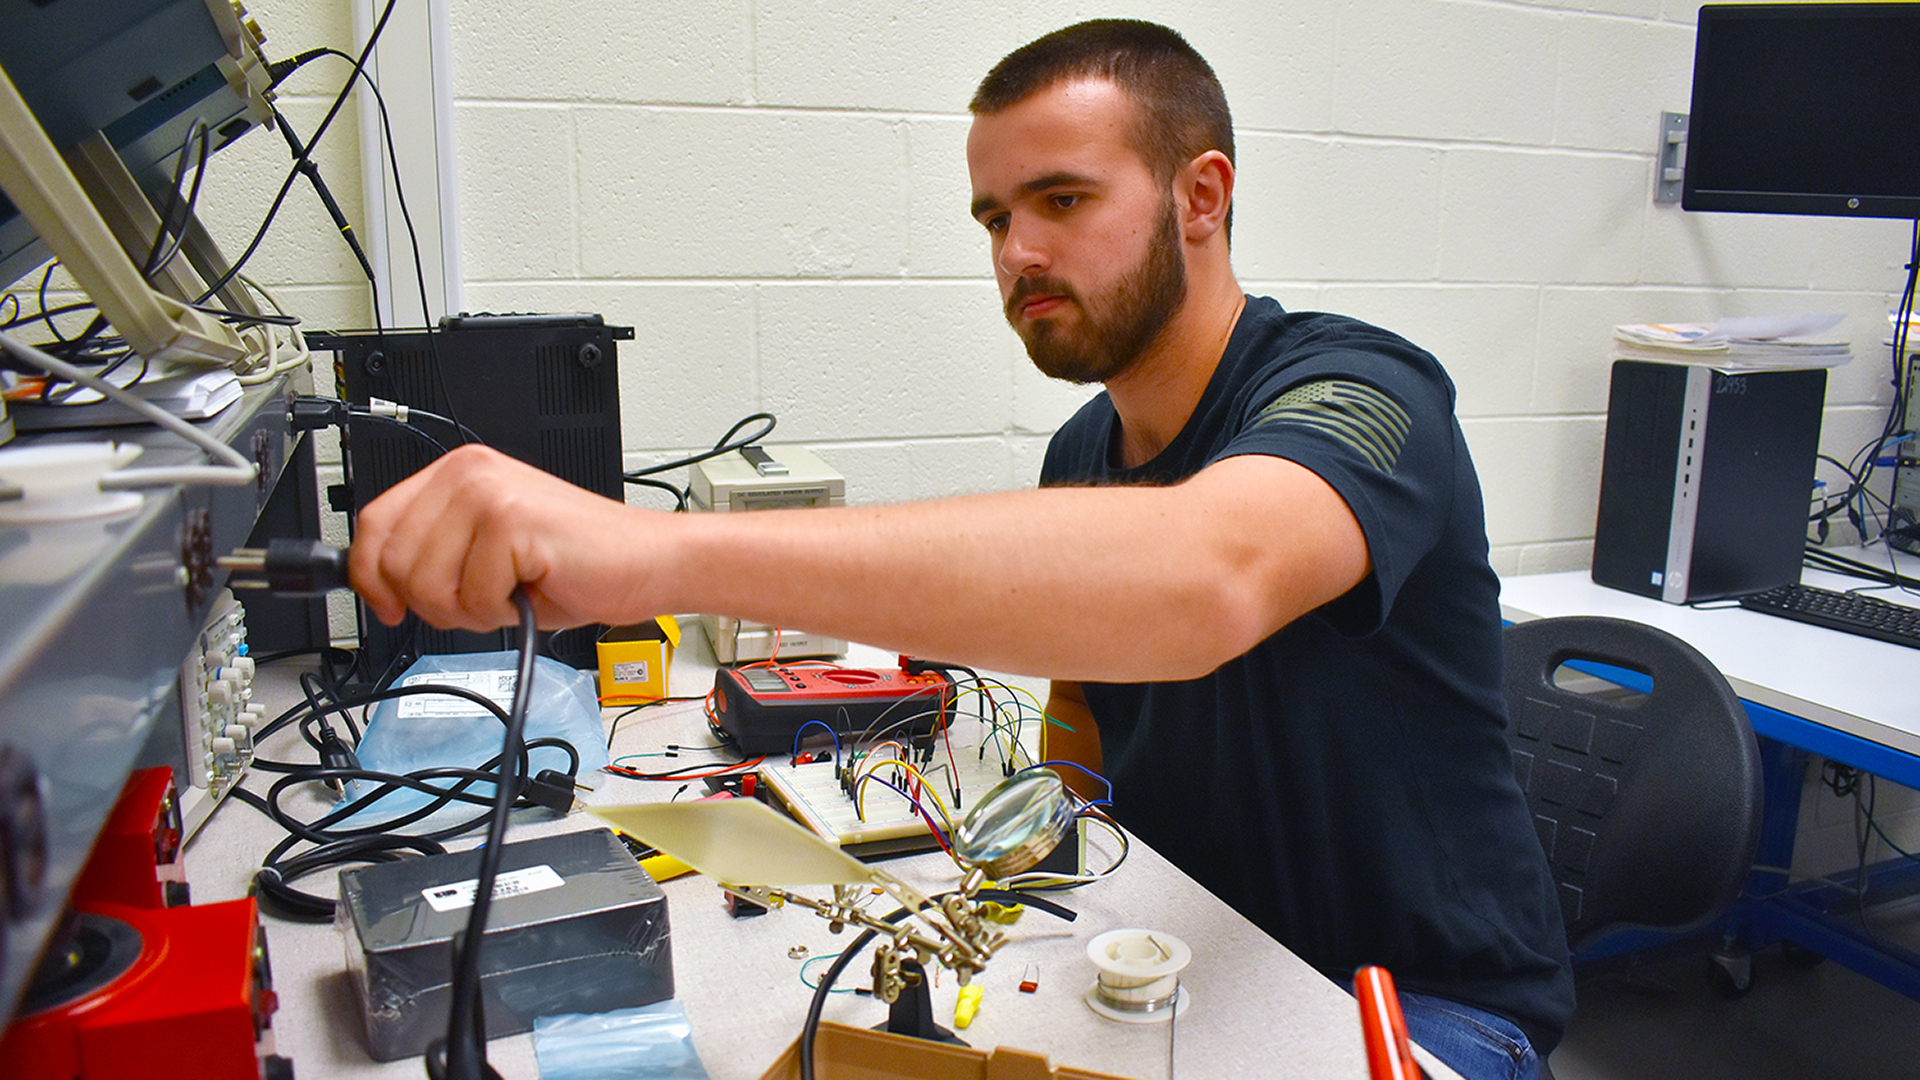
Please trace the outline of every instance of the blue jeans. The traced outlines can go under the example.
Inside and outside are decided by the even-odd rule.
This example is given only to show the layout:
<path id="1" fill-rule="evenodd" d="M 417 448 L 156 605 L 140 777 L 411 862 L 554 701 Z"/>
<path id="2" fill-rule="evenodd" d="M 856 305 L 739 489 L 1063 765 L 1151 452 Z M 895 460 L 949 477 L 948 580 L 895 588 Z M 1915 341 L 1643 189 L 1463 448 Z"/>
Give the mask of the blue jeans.
<path id="1" fill-rule="evenodd" d="M 1451 1000 L 1401 989 L 1398 994 L 1409 1038 L 1460 1074 L 1466 1080 L 1539 1080 L 1540 1061 L 1525 1034 L 1506 1018 Z M 1353 990 L 1352 979 L 1336 979 L 1350 994 Z"/>
<path id="2" fill-rule="evenodd" d="M 1401 1005 L 1410 1038 L 1469 1080 L 1536 1080 L 1540 1071 L 1540 1060 L 1524 1034 L 1510 1021 L 1491 1013 L 1447 999 L 1400 990 Z"/>

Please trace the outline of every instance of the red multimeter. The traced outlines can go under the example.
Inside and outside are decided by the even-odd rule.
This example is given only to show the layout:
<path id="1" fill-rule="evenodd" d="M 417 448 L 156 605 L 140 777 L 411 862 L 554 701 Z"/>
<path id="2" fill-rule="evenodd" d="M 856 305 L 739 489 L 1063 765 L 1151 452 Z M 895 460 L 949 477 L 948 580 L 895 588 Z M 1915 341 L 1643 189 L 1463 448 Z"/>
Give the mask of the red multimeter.
<path id="1" fill-rule="evenodd" d="M 817 720 L 847 744 L 891 738 L 925 743 L 952 716 L 956 684 L 943 670 L 917 672 L 832 666 L 765 665 L 717 671 L 710 721 L 719 733 L 748 755 L 792 753 L 798 736 L 826 738 L 826 731 L 816 726 L 803 733 L 801 729 Z"/>

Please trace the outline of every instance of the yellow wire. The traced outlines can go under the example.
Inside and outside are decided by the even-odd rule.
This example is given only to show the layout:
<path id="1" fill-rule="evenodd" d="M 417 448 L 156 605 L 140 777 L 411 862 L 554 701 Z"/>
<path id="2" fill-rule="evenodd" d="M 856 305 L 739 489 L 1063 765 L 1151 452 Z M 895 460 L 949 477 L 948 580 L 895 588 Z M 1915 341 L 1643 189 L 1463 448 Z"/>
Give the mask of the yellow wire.
<path id="1" fill-rule="evenodd" d="M 949 830 L 952 826 L 952 815 L 941 798 L 937 788 L 914 766 L 902 760 L 889 758 L 880 760 L 879 764 L 895 763 L 898 768 L 911 775 L 918 783 L 922 797 L 930 797 L 933 806 Z M 877 766 L 857 776 L 855 782 L 855 792 L 856 812 L 864 818 L 864 785 L 866 780 L 874 778 Z M 921 798 L 908 793 L 903 796 L 916 805 L 921 804 Z"/>

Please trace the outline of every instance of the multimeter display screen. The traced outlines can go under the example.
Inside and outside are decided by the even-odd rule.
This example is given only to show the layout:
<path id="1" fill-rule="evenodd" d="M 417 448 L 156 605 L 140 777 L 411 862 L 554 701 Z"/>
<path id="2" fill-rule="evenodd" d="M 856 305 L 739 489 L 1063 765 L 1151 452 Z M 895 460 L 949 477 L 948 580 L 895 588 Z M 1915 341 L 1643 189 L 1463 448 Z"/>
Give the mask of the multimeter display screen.
<path id="1" fill-rule="evenodd" d="M 741 673 L 743 678 L 751 689 L 758 692 L 787 692 L 789 688 L 785 681 L 778 675 L 765 669 L 751 669 Z"/>

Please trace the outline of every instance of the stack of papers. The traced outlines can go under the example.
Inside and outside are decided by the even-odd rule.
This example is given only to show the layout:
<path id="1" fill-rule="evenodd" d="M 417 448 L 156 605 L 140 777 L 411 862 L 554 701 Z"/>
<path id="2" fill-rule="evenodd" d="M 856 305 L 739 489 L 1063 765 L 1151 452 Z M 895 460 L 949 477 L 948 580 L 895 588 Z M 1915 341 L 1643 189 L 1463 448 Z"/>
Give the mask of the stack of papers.
<path id="1" fill-rule="evenodd" d="M 1690 323 L 1621 325 L 1614 328 L 1612 358 L 1701 364 L 1729 371 L 1786 368 L 1832 368 L 1851 360 L 1850 343 L 1829 333 L 1844 317 L 1835 315 L 1726 318 L 1715 324 Z"/>
<path id="2" fill-rule="evenodd" d="M 1920 349 L 1920 311 L 1908 315 L 1905 328 L 1906 334 L 1904 343 L 1910 356 Z M 1895 344 L 1895 338 L 1901 331 L 1898 310 L 1889 312 L 1888 319 L 1890 326 L 1890 332 L 1886 342 L 1890 346 Z"/>
<path id="3" fill-rule="evenodd" d="M 243 389 L 235 373 L 229 370 L 192 370 L 159 378 L 148 377 L 134 381 L 139 365 L 131 365 L 106 377 L 115 384 L 185 420 L 201 420 L 215 415 L 241 397 Z M 149 419 L 117 401 L 111 401 L 92 389 L 80 387 L 65 397 L 61 404 L 42 404 L 30 398 L 10 402 L 9 407 L 20 429 L 33 430 L 152 423 Z"/>

